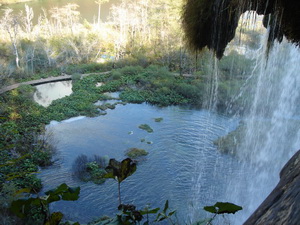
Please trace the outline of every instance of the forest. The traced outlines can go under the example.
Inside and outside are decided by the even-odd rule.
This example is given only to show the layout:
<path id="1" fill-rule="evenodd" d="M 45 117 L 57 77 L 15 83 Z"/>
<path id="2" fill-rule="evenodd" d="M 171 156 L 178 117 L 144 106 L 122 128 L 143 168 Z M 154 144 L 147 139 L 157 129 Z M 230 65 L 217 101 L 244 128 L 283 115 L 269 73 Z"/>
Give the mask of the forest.
<path id="1" fill-rule="evenodd" d="M 12 203 L 17 208 L 16 200 L 23 197 L 36 196 L 42 188 L 42 183 L 35 173 L 53 163 L 52 157 L 56 150 L 48 142 L 48 138 L 45 134 L 45 126 L 54 120 L 59 121 L 78 116 L 93 117 L 103 115 L 107 108 L 113 108 L 120 104 L 145 102 L 160 107 L 175 105 L 185 106 L 198 109 L 212 109 L 228 115 L 243 115 L 248 108 L 251 97 L 251 72 L 254 66 L 252 56 L 258 48 L 258 44 L 263 28 L 251 26 L 247 15 L 240 23 L 238 34 L 228 47 L 222 59 L 218 61 L 212 52 L 206 49 L 201 52 L 192 52 L 186 45 L 181 25 L 181 15 L 183 2 L 178 0 L 167 1 L 159 0 L 122 0 L 117 4 L 112 5 L 107 21 L 100 20 L 101 7 L 107 0 L 97 0 L 94 5 L 99 9 L 95 22 L 90 22 L 82 17 L 76 4 L 70 3 L 62 7 L 55 7 L 48 10 L 43 9 L 41 15 L 36 15 L 32 8 L 27 5 L 19 12 L 14 12 L 8 5 L 2 8 L 0 24 L 0 88 L 21 82 L 66 74 L 72 76 L 73 92 L 70 96 L 53 101 L 49 107 L 44 107 L 31 100 L 36 88 L 29 85 L 4 93 L 0 97 L 0 210 L 0 224 L 58 224 L 63 215 L 50 215 L 48 204 L 61 198 L 65 200 L 75 200 L 79 190 L 61 186 L 47 193 L 53 199 L 45 202 L 41 197 L 30 198 L 31 204 L 26 214 L 11 210 Z M 121 91 L 118 103 L 98 106 L 93 104 L 99 100 L 109 100 L 103 93 Z M 168 219 L 173 213 L 165 214 L 168 209 L 167 201 L 163 212 L 157 217 L 157 221 Z M 122 208 L 123 215 L 131 215 L 130 219 L 135 218 L 132 223 L 139 221 L 132 214 L 134 210 Z M 246 81 L 249 83 L 243 95 L 239 95 Z M 95 86 L 100 82 L 104 84 L 99 87 Z M 148 213 L 158 213 L 154 209 Z M 90 75 L 82 78 L 83 73 Z M 109 71 L 105 76 L 100 74 Z M 210 212 L 216 212 L 210 208 Z M 218 79 L 217 85 L 214 80 Z M 219 94 L 214 96 L 215 91 Z"/>

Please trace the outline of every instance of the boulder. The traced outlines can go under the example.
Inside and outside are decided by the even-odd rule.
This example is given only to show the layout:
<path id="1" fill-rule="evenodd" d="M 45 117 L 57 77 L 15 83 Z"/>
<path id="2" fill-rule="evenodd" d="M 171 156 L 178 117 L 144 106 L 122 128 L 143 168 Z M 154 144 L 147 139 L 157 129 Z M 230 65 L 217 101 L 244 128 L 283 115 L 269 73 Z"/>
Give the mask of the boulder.
<path id="1" fill-rule="evenodd" d="M 248 219 L 243 225 L 295 225 L 300 224 L 300 149 L 286 164 L 283 168 L 280 173 L 280 180 L 278 184 L 275 188 L 265 200 L 258 208 Z"/>

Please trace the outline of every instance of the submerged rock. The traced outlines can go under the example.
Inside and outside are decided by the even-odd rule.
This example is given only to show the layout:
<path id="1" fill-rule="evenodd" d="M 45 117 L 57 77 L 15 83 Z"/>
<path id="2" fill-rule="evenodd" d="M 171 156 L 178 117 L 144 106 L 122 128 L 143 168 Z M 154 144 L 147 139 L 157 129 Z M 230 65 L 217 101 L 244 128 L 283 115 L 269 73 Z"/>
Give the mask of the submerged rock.
<path id="1" fill-rule="evenodd" d="M 280 180 L 278 184 L 275 188 L 265 200 L 258 208 L 248 219 L 243 225 L 266 225 L 270 224 L 275 225 L 280 225 L 285 224 L 294 225 L 299 224 L 300 218 L 300 149 L 286 164 L 283 168 L 280 173 Z"/>
<path id="2" fill-rule="evenodd" d="M 226 135 L 227 136 L 220 137 L 213 142 L 217 147 L 220 152 L 228 154 L 236 155 L 237 151 L 237 150 L 240 146 L 242 141 L 245 134 L 245 129 L 246 129 L 245 125 L 241 123 L 237 128 Z"/>
<path id="3" fill-rule="evenodd" d="M 142 124 L 138 126 L 140 127 L 139 128 L 148 132 L 148 133 L 152 133 L 153 131 L 153 129 L 147 124 Z"/>
<path id="4" fill-rule="evenodd" d="M 138 148 L 132 148 L 128 149 L 125 153 L 125 155 L 133 159 L 135 159 L 148 155 L 148 152 L 146 150 Z"/>

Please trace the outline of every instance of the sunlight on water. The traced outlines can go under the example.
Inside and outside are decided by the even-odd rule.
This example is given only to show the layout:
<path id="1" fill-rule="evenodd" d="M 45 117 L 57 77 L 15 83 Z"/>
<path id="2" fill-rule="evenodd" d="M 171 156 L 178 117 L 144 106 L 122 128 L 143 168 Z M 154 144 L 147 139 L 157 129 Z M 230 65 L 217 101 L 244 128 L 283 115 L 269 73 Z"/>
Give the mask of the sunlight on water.
<path id="1" fill-rule="evenodd" d="M 45 84 L 37 85 L 36 87 L 36 91 L 33 96 L 35 101 L 39 104 L 45 107 L 49 106 L 52 102 L 54 100 L 62 98 L 71 94 L 72 92 L 72 81 L 62 81 L 60 82 L 54 82 Z"/>

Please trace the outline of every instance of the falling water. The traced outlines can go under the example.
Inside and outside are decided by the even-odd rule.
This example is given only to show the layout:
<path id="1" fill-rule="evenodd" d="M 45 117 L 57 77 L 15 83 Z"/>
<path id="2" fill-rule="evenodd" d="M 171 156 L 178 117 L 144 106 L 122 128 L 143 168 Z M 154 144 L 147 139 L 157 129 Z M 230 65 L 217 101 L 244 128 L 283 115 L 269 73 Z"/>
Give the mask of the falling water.
<path id="1" fill-rule="evenodd" d="M 251 106 L 249 115 L 245 118 L 244 123 L 246 128 L 245 132 L 244 139 L 237 152 L 238 158 L 242 160 L 243 166 L 252 171 L 252 175 L 241 179 L 233 179 L 231 188 L 227 192 L 228 196 L 234 202 L 244 206 L 243 213 L 239 216 L 233 217 L 236 224 L 241 224 L 241 221 L 245 221 L 266 197 L 279 181 L 279 173 L 281 169 L 288 160 L 300 147 L 300 115 L 299 111 L 300 91 L 300 50 L 285 40 L 281 43 L 276 42 L 267 56 L 266 54 L 266 47 L 262 47 L 259 51 L 254 72 L 257 82 L 253 102 Z M 267 46 L 265 37 L 263 46 Z"/>
<path id="2" fill-rule="evenodd" d="M 201 218 L 197 213 L 204 205 L 213 204 L 217 201 L 228 201 L 243 206 L 243 210 L 235 215 L 229 217 L 230 224 L 240 225 L 249 217 L 275 187 L 279 180 L 279 173 L 283 166 L 300 147 L 300 64 L 300 49 L 285 40 L 281 43 L 275 42 L 269 52 L 267 43 L 268 35 L 267 33 L 262 37 L 261 46 L 254 55 L 256 63 L 250 77 L 245 81 L 245 85 L 241 87 L 241 93 L 237 95 L 237 98 L 243 95 L 252 95 L 252 102 L 248 105 L 249 110 L 242 119 L 242 123 L 245 128 L 243 138 L 237 150 L 237 155 L 228 159 L 228 165 L 219 165 L 220 163 L 216 158 L 216 172 L 209 175 L 214 178 L 221 170 L 228 171 L 229 176 L 226 184 L 218 184 L 221 188 L 211 195 L 209 204 L 201 194 L 202 189 L 210 189 L 214 192 L 214 187 L 208 187 L 205 183 L 205 178 L 203 172 L 205 169 L 205 162 L 196 162 L 195 169 L 198 175 L 191 181 L 195 183 L 192 189 L 191 199 L 192 205 L 189 210 L 190 211 L 189 220 L 195 221 Z M 218 85 L 214 82 L 211 94 L 209 108 L 214 109 L 215 94 L 218 92 Z M 240 161 L 238 169 L 234 167 L 235 159 Z M 211 80 L 217 82 L 217 72 Z M 219 222 L 224 225 L 224 220 Z M 249 85 L 253 85 L 250 91 Z M 216 69 L 218 65 L 214 63 Z"/>

